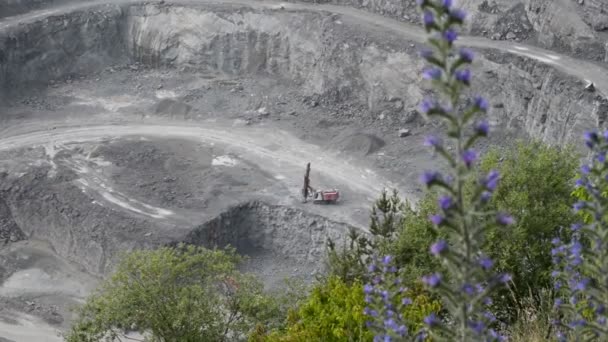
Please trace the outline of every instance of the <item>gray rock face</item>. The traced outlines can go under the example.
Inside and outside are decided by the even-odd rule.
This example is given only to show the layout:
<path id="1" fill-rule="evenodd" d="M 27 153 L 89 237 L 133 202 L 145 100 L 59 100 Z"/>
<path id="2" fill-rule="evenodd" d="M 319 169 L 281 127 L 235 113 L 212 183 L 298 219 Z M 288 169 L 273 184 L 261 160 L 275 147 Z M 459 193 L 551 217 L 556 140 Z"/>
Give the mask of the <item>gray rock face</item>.
<path id="1" fill-rule="evenodd" d="M 25 87 L 72 75 L 86 75 L 97 72 L 108 66 L 111 62 L 119 62 L 124 53 L 121 42 L 119 21 L 122 11 L 118 6 L 107 5 L 94 10 L 81 12 L 76 15 L 63 15 L 53 16 L 40 21 L 19 25 L 19 27 L 0 31 L 0 88 L 17 90 L 16 86 Z"/>
<path id="2" fill-rule="evenodd" d="M 494 39 L 523 40 L 530 40 L 542 47 L 559 50 L 592 60 L 603 61 L 606 51 L 604 45 L 608 40 L 608 36 L 600 33 L 607 29 L 608 2 L 601 0 L 589 0 L 582 2 L 567 0 L 461 0 L 457 4 L 468 12 L 467 32 L 474 35 L 479 35 Z M 403 21 L 420 24 L 420 15 L 415 1 L 405 0 L 302 0 L 307 2 L 328 3 L 339 5 L 350 6 Z"/>
<path id="3" fill-rule="evenodd" d="M 5 244 L 22 240 L 26 239 L 25 235 L 15 221 L 13 217 L 10 209 L 3 198 L 0 198 L 0 247 Z"/>
<path id="4" fill-rule="evenodd" d="M 12 89 L 67 76 L 79 72 L 91 72 L 120 61 L 136 62 L 148 66 L 186 67 L 221 72 L 231 75 L 257 74 L 272 75 L 298 84 L 303 96 L 311 98 L 318 104 L 357 101 L 369 108 L 354 119 L 364 123 L 382 116 L 384 121 L 396 125 L 405 125 L 428 90 L 421 84 L 419 74 L 424 64 L 417 55 L 417 48 L 406 39 L 363 29 L 352 23 L 340 22 L 333 16 L 323 12 L 268 11 L 219 5 L 189 8 L 180 6 L 126 5 L 101 7 L 49 18 L 0 32 L 0 86 Z M 502 108 L 494 108 L 491 114 L 501 129 L 527 133 L 556 144 L 570 141 L 582 131 L 595 126 L 603 115 L 593 94 L 585 92 L 579 81 L 565 76 L 554 69 L 525 58 L 487 51 L 472 66 L 476 76 L 475 91 L 502 103 Z M 369 6 L 393 3 L 388 2 L 360 2 Z M 502 5 L 495 8 L 499 12 L 513 8 Z M 464 7 L 474 4 L 472 0 L 463 3 Z M 511 59 L 515 66 L 507 66 Z"/>

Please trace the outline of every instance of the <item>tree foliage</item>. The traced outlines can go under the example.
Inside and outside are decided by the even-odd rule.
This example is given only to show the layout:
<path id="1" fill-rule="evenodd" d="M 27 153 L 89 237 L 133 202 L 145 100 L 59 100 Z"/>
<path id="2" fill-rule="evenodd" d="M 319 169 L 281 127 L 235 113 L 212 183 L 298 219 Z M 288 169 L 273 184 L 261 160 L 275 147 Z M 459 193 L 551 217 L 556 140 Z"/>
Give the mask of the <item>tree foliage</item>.
<path id="1" fill-rule="evenodd" d="M 531 293 L 536 294 L 540 290 L 551 286 L 552 280 L 551 239 L 568 231 L 569 226 L 577 219 L 571 208 L 574 200 L 571 196 L 573 182 L 578 164 L 578 157 L 572 148 L 552 147 L 537 141 L 529 142 L 521 141 L 503 153 L 495 148 L 485 155 L 481 163 L 481 169 L 486 172 L 491 169 L 498 169 L 502 177 L 491 204 L 495 209 L 509 211 L 516 219 L 516 224 L 509 227 L 496 226 L 488 232 L 486 250 L 496 262 L 496 267 L 509 272 L 513 277 L 513 293 L 516 304 Z"/>
<path id="2" fill-rule="evenodd" d="M 567 227 L 577 219 L 570 206 L 575 202 L 571 195 L 579 156 L 570 148 L 551 147 L 540 142 L 519 142 L 514 146 L 501 150 L 491 149 L 480 161 L 480 171 L 483 175 L 492 169 L 497 169 L 502 177 L 489 206 L 496 210 L 510 212 L 515 218 L 516 224 L 508 227 L 496 225 L 487 230 L 486 243 L 483 249 L 493 259 L 498 270 L 511 273 L 513 280 L 509 290 L 501 292 L 496 301 L 496 307 L 500 307 L 509 318 L 514 318 L 515 313 L 522 312 L 522 302 L 531 294 L 535 297 L 542 289 L 551 287 L 551 239 L 560 234 L 567 234 L 568 229 L 559 229 L 563 227 Z M 399 266 L 407 270 L 405 281 L 410 282 L 432 272 L 441 271 L 441 267 L 429 253 L 428 247 L 436 240 L 446 236 L 437 236 L 428 217 L 438 211 L 437 197 L 436 193 L 429 193 L 419 201 L 416 210 L 405 209 L 403 225 L 397 233 L 389 254 L 394 255 Z M 470 179 L 471 183 L 477 179 Z"/>
<path id="3" fill-rule="evenodd" d="M 219 341 L 239 340 L 249 332 L 257 322 L 267 322 L 281 314 L 277 302 L 262 293 L 262 285 L 251 276 L 239 273 L 235 266 L 241 259 L 231 248 L 225 251 L 205 249 L 201 247 L 179 245 L 176 249 L 168 247 L 152 250 L 139 250 L 126 255 L 119 264 L 115 273 L 87 301 L 79 311 L 79 317 L 67 338 L 68 342 L 79 342 L 107 340 L 120 341 L 125 339 L 125 332 L 134 331 L 144 334 L 149 341 L 168 342 Z"/>
<path id="4" fill-rule="evenodd" d="M 374 335 L 366 326 L 366 316 L 364 315 L 365 299 L 362 283 L 356 279 L 352 284 L 348 284 L 337 276 L 332 276 L 319 285 L 315 286 L 305 301 L 297 310 L 292 310 L 288 316 L 286 328 L 281 330 L 276 329 L 268 333 L 262 330 L 258 331 L 250 337 L 250 341 L 284 342 L 333 341 L 372 341 Z M 402 293 L 398 299 L 409 298 L 413 301 L 400 312 L 408 324 L 410 329 L 418 329 L 422 324 L 424 317 L 434 310 L 439 310 L 440 304 L 429 297 L 419 284 Z"/>

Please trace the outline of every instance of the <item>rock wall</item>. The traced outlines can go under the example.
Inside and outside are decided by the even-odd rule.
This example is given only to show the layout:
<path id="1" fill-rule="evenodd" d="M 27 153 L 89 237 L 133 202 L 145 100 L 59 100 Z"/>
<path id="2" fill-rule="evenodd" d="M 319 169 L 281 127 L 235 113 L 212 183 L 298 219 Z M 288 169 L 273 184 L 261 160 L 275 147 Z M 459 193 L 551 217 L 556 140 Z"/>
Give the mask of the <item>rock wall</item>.
<path id="1" fill-rule="evenodd" d="M 43 84 L 50 80 L 75 75 L 94 73 L 103 69 L 110 63 L 119 61 L 124 54 L 121 36 L 121 22 L 122 10 L 119 6 L 105 5 L 94 9 L 76 12 L 64 15 L 52 16 L 33 22 L 0 30 L 0 90 L 13 89 L 17 87 L 33 86 Z"/>
<path id="2" fill-rule="evenodd" d="M 608 8 L 608 2 L 601 0 L 459 0 L 456 4 L 467 11 L 469 18 L 465 32 L 469 34 L 482 36 L 493 39 L 503 40 L 528 41 L 545 48 L 567 53 L 591 60 L 608 62 Z M 410 23 L 420 24 L 420 15 L 415 1 L 411 0 L 302 0 L 306 2 L 350 6 Z"/>
<path id="3" fill-rule="evenodd" d="M 5 244 L 22 240 L 26 239 L 25 235 L 21 229 L 17 224 L 14 219 L 12 214 L 4 199 L 5 198 L 0 198 L 0 249 L 4 243 Z"/>
<path id="4" fill-rule="evenodd" d="M 233 76 L 262 74 L 275 76 L 299 85 L 303 96 L 314 97 L 320 103 L 333 104 L 348 101 L 365 107 L 353 118 L 364 125 L 381 117 L 397 125 L 415 111 L 428 90 L 421 83 L 420 72 L 424 64 L 417 55 L 419 47 L 402 37 L 344 20 L 325 12 L 264 10 L 224 5 L 182 7 L 155 5 L 108 6 L 45 19 L 16 28 L 0 30 L 0 84 L 6 89 L 67 76 L 77 72 L 92 72 L 108 65 L 131 59 L 153 66 L 205 69 L 222 72 Z M 492 114 L 498 128 L 515 132 L 524 132 L 556 144 L 572 141 L 582 131 L 603 122 L 605 105 L 590 94 L 583 92 L 581 83 L 533 60 L 486 50 L 473 66 L 476 78 L 474 91 L 485 95 L 497 102 Z"/>

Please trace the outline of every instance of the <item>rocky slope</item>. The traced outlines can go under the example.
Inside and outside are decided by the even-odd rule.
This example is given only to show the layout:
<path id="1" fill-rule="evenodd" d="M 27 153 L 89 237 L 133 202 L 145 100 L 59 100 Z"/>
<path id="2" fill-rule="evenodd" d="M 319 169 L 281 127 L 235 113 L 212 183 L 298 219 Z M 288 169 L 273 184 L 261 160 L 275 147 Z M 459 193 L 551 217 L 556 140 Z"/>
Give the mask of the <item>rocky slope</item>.
<path id="1" fill-rule="evenodd" d="M 598 61 L 608 62 L 608 2 L 601 0 L 459 0 L 456 5 L 465 9 L 469 14 L 467 33 L 499 40 L 527 41 L 549 49 L 572 54 L 582 58 Z M 328 3 L 356 7 L 403 21 L 419 24 L 419 14 L 415 1 L 409 0 L 303 0 L 316 3 Z"/>

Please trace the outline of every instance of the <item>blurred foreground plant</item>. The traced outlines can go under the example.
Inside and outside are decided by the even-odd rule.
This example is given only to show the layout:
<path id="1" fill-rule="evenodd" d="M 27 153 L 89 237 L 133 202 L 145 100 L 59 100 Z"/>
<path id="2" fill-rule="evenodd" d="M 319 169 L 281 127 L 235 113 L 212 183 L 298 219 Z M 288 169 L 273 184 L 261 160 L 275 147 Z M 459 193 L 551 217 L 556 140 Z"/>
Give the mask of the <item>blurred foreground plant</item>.
<path id="1" fill-rule="evenodd" d="M 581 166 L 581 178 L 576 182 L 576 186 L 584 189 L 587 200 L 582 200 L 574 204 L 574 210 L 580 213 L 585 222 L 572 225 L 573 236 L 571 241 L 562 242 L 558 237 L 553 240 L 555 247 L 552 252 L 557 269 L 553 274 L 556 279 L 555 288 L 563 295 L 556 299 L 555 304 L 562 317 L 555 322 L 558 327 L 557 338 L 562 341 L 571 340 L 589 340 L 604 341 L 608 340 L 607 312 L 608 300 L 608 244 L 608 222 L 606 214 L 608 203 L 605 193 L 608 183 L 608 165 L 606 159 L 608 151 L 608 130 L 601 134 L 589 131 L 585 135 L 585 143 L 591 150 L 591 161 Z"/>
<path id="2" fill-rule="evenodd" d="M 455 50 L 453 45 L 458 36 L 456 28 L 464 23 L 465 13 L 461 10 L 453 7 L 451 0 L 417 0 L 423 14 L 423 20 L 426 31 L 433 34 L 428 41 L 432 47 L 424 50 L 421 56 L 431 65 L 423 71 L 423 77 L 431 82 L 439 96 L 432 99 L 424 99 L 420 110 L 428 116 L 440 117 L 447 125 L 447 137 L 456 147 L 454 152 L 449 152 L 441 138 L 432 136 L 427 138 L 425 143 L 446 160 L 451 171 L 449 176 L 433 171 L 425 172 L 420 180 L 429 188 L 439 190 L 438 206 L 441 212 L 429 217 L 437 231 L 447 234 L 448 238 L 434 243 L 430 248 L 430 253 L 440 259 L 446 270 L 445 274 L 435 273 L 424 276 L 421 280 L 441 298 L 448 318 L 443 320 L 435 312 L 425 318 L 426 328 L 416 334 L 419 340 L 429 336 L 436 340 L 460 341 L 499 340 L 504 339 L 490 326 L 496 318 L 486 309 L 490 303 L 489 295 L 495 287 L 508 281 L 510 277 L 505 274 L 496 275 L 492 271 L 493 261 L 481 253 L 486 228 L 495 223 L 506 226 L 515 223 L 509 214 L 488 210 L 487 204 L 497 186 L 500 177 L 497 171 L 492 170 L 477 182 L 471 199 L 465 194 L 465 182 L 474 174 L 478 153 L 473 148 L 475 141 L 489 134 L 489 123 L 477 117 L 488 110 L 488 102 L 478 95 L 463 103 L 463 91 L 470 86 L 472 74 L 468 66 L 473 60 L 473 52 L 467 49 Z M 406 338 L 401 322 L 394 322 L 391 306 L 384 306 L 377 314 L 370 312 L 371 324 L 382 327 L 377 339 Z M 392 293 L 387 291 L 386 296 L 390 297 Z"/>

